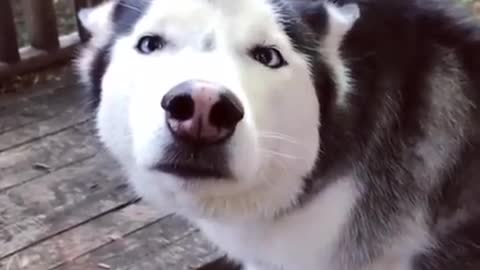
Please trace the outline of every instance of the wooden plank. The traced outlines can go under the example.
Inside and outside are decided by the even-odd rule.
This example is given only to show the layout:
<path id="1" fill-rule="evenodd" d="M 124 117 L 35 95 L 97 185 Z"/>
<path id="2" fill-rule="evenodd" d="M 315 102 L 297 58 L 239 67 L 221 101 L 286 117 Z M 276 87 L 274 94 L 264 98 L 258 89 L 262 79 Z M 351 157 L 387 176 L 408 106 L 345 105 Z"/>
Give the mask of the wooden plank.
<path id="1" fill-rule="evenodd" d="M 103 152 L 94 157 L 81 162 L 73 166 L 67 167 L 51 174 L 41 177 L 36 180 L 12 189 L 7 192 L 0 195 L 0 223 L 3 227 L 16 224 L 30 218 L 73 205 L 80 203 L 90 196 L 100 192 L 108 192 L 115 187 L 123 183 L 120 179 L 121 175 L 118 171 L 118 165 L 114 164 Z"/>
<path id="2" fill-rule="evenodd" d="M 59 49 L 58 31 L 54 6 L 52 0 L 23 0 L 24 6 L 24 16 L 32 47 L 49 52 Z"/>
<path id="3" fill-rule="evenodd" d="M 87 122 L 73 127 L 55 135 L 46 137 L 38 141 L 23 145 L 10 151 L 0 152 L 0 194 L 10 189 L 34 180 L 39 177 L 51 173 L 68 166 L 92 157 L 97 153 L 103 150 L 95 135 L 95 128 L 92 120 Z"/>
<path id="4" fill-rule="evenodd" d="M 29 95 L 16 95 L 9 99 L 0 98 L 1 102 L 0 107 L 0 134 L 31 124 L 36 124 L 40 122 L 54 117 L 69 110 L 83 110 L 89 101 L 85 92 L 81 90 L 79 85 L 74 83 L 75 78 L 71 75 L 63 74 L 61 78 L 55 79 L 59 81 L 49 83 L 44 86 L 36 86 L 35 94 Z"/>
<path id="5" fill-rule="evenodd" d="M 154 210 L 143 204 L 133 204 L 124 208 L 100 217 L 80 226 L 60 234 L 56 235 L 49 239 L 36 245 L 30 247 L 12 256 L 3 259 L 0 264 L 6 267 L 10 262 L 11 270 L 19 269 L 26 270 L 44 270 L 57 267 L 69 262 L 81 256 L 122 238 L 165 217 L 169 213 Z"/>
<path id="6" fill-rule="evenodd" d="M 18 44 L 16 31 L 14 21 L 13 14 L 11 6 L 10 1 L 0 1 L 0 62 L 4 62 L 10 64 L 18 62 L 20 60 L 20 56 L 18 50 Z"/>
<path id="7" fill-rule="evenodd" d="M 196 230 L 182 219 L 174 216 L 161 221 L 90 253 L 85 255 L 70 263 L 63 265 L 56 269 L 69 270 L 102 269 L 101 266 L 106 266 L 116 270 L 189 270 L 194 269 L 208 262 L 220 257 L 220 253 Z"/>
<path id="8" fill-rule="evenodd" d="M 123 180 L 121 170 L 105 154 L 98 155 L 75 166 L 65 168 L 16 188 L 10 190 L 6 193 L 0 195 L 0 259 L 8 256 L 46 238 L 80 224 L 129 202 L 136 197 Z"/>
<path id="9" fill-rule="evenodd" d="M 14 79 L 0 83 L 0 86 L 4 92 L 1 94 L 0 103 L 0 113 L 2 113 L 2 109 L 7 106 L 18 103 L 18 102 L 40 96 L 53 91 L 56 91 L 60 88 L 69 89 L 71 93 L 74 89 L 78 88 L 78 76 L 74 73 L 72 65 L 64 65 L 62 66 L 52 66 L 38 73 L 25 77 L 25 80 L 20 76 Z"/>
<path id="10" fill-rule="evenodd" d="M 0 152 L 6 151 L 20 146 L 24 144 L 38 140 L 44 137 L 56 134 L 78 124 L 84 123 L 93 118 L 92 111 L 87 109 L 85 106 L 74 105 L 62 112 L 57 112 L 56 116 L 44 121 L 38 121 L 29 125 L 24 126 L 20 128 L 8 131 L 4 133 L 0 134 Z"/>
<path id="11" fill-rule="evenodd" d="M 89 199 L 84 201 L 77 206 L 70 206 L 60 211 L 56 211 L 48 214 L 30 218 L 21 222 L 0 229 L 1 256 L 0 261 L 30 247 L 42 242 L 58 234 L 72 229 L 88 222 L 98 217 L 117 210 L 135 202 L 135 198 L 132 193 L 123 186 L 119 186 L 117 189 L 113 189 L 108 193 L 100 194 L 96 194 Z"/>
<path id="12" fill-rule="evenodd" d="M 78 124 L 86 123 L 94 117 L 90 114 L 85 112 L 71 111 L 57 117 L 44 121 L 36 125 L 30 125 L 16 130 L 12 132 L 8 132 L 0 135 L 0 153 L 4 151 L 10 150 L 20 146 L 26 143 L 34 142 L 47 136 L 50 136 L 61 132 Z"/>

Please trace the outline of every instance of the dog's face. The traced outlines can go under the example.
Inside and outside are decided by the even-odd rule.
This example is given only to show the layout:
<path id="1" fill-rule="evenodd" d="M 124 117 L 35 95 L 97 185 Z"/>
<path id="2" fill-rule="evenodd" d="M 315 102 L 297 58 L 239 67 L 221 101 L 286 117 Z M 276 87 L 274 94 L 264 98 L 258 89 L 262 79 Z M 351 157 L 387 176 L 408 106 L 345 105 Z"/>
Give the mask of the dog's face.
<path id="1" fill-rule="evenodd" d="M 349 28 L 354 18 L 331 6 L 317 5 L 318 15 L 327 17 L 306 22 L 301 13 L 291 5 L 264 0 L 174 0 L 152 0 L 130 1 L 123 0 L 111 2 L 81 14 L 81 20 L 94 36 L 78 61 L 81 77 L 100 94 L 97 118 L 99 135 L 102 141 L 127 170 L 134 187 L 146 199 L 163 207 L 170 207 L 184 214 L 206 216 L 270 215 L 292 203 L 302 188 L 302 179 L 309 174 L 315 165 L 321 142 L 319 135 L 320 115 L 320 104 L 314 71 L 335 74 L 334 70 L 320 70 L 317 65 L 321 60 L 321 35 L 311 30 L 314 25 L 326 32 L 341 29 L 332 35 L 332 40 L 323 39 L 325 52 L 335 54 L 335 39 Z"/>

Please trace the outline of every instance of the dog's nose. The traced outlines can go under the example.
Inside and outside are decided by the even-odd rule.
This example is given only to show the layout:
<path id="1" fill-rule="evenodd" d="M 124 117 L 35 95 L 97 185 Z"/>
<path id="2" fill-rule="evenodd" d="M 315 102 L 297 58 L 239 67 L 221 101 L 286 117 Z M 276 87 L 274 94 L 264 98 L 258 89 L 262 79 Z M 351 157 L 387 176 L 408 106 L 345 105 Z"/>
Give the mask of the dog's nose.
<path id="1" fill-rule="evenodd" d="M 232 135 L 237 125 L 244 117 L 244 110 L 240 101 L 231 91 L 220 85 L 206 81 L 194 80 L 190 80 L 181 83 L 169 90 L 160 103 L 162 107 L 167 113 L 167 124 L 174 137 L 189 143 L 198 144 L 209 144 L 219 142 L 226 139 Z"/>

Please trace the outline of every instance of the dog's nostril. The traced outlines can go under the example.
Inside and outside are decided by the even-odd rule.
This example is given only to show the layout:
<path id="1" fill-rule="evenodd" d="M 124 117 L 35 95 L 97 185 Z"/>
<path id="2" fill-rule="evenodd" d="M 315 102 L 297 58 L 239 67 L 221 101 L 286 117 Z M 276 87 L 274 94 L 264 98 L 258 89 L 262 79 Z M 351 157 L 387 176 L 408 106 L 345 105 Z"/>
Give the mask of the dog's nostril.
<path id="1" fill-rule="evenodd" d="M 194 114 L 195 105 L 191 95 L 187 94 L 182 95 L 178 95 L 167 101 L 166 104 L 162 104 L 165 110 L 170 114 L 170 118 L 181 121 L 184 121 L 192 118 Z"/>
<path id="2" fill-rule="evenodd" d="M 167 92 L 162 99 L 161 106 L 166 112 L 167 125 L 172 135 L 177 139 L 181 140 L 186 143 L 192 143 L 198 145 L 207 145 L 219 142 L 230 137 L 234 132 L 236 125 L 244 118 L 244 109 L 239 99 L 231 91 L 220 85 L 204 81 L 192 80 L 180 83 Z"/>
<path id="3" fill-rule="evenodd" d="M 240 102 L 233 94 L 227 92 L 221 94 L 219 101 L 214 104 L 210 112 L 209 119 L 210 123 L 214 126 L 221 128 L 232 129 L 243 119 L 244 115 L 244 110 Z"/>

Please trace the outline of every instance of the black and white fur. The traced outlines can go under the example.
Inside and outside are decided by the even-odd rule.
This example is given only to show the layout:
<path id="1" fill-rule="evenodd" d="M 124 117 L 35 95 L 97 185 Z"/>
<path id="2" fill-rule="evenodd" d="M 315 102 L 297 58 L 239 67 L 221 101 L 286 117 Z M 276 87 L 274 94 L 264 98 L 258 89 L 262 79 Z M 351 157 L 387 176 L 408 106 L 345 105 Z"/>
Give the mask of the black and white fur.
<path id="1" fill-rule="evenodd" d="M 234 0 L 116 0 L 80 13 L 80 19 L 93 36 L 78 58 L 78 71 L 98 102 L 97 118 L 99 137 L 126 170 L 135 189 L 154 206 L 170 208 L 197 224 L 208 237 L 248 270 L 480 270 L 480 26 L 464 9 L 444 0 Z M 224 178 L 188 179 L 150 169 L 160 158 L 175 158 L 168 148 L 174 143 L 165 126 L 165 114 L 160 106 L 161 97 L 176 84 L 192 78 L 200 78 L 224 85 L 234 92 L 245 108 L 245 117 L 224 147 L 228 154 L 222 157 L 232 175 Z M 289 65 L 277 69 L 268 68 L 250 57 L 248 52 L 253 46 L 275 46 Z M 135 49 L 138 40 L 147 33 L 162 35 L 172 45 L 150 55 L 141 55 Z M 223 162 L 214 156 L 197 152 L 203 158 L 200 162 Z"/>

